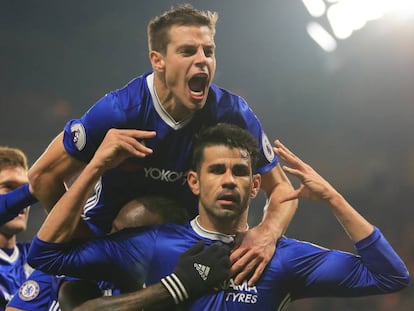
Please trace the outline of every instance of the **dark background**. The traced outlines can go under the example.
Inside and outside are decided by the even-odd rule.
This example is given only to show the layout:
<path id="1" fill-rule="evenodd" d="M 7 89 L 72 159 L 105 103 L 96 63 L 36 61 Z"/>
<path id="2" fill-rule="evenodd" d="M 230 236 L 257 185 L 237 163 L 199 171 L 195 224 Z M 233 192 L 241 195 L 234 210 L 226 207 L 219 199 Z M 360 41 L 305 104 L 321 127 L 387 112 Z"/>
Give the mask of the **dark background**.
<path id="1" fill-rule="evenodd" d="M 413 223 L 414 159 L 413 130 L 414 108 L 414 16 L 402 18 L 393 14 L 369 23 L 346 40 L 338 42 L 338 50 L 327 54 L 310 39 L 306 32 L 306 25 L 311 19 L 300 0 L 252 0 L 202 1 L 189 1 L 198 8 L 218 11 L 220 16 L 216 38 L 218 67 L 214 82 L 245 97 L 262 122 L 271 140 L 278 138 L 316 169 L 344 194 L 359 211 L 382 230 L 408 265 L 410 271 L 414 271 L 414 234 Z M 32 164 L 69 119 L 80 116 L 100 97 L 109 91 L 121 87 L 135 76 L 150 69 L 147 53 L 146 26 L 149 19 L 181 1 L 88 0 L 77 1 L 49 0 L 0 0 L 0 122 L 1 144 L 24 149 Z M 352 251 L 351 245 L 327 207 L 301 202 L 295 217 L 287 232 L 289 236 L 312 241 L 326 246 Z M 414 310 L 414 291 L 411 287 L 401 293 L 378 297 L 351 299 L 313 299 L 294 303 L 289 310 Z M 39 206 L 32 209 L 30 229 L 20 238 L 29 240 L 45 216 Z M 251 225 L 259 220 L 263 197 L 251 206 Z"/>

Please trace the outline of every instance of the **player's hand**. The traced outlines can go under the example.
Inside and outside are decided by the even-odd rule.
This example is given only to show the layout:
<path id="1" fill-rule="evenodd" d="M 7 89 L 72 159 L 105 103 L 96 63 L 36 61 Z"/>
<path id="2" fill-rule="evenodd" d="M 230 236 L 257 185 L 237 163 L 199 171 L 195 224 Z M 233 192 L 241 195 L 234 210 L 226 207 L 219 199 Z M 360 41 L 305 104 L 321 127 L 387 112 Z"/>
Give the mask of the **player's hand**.
<path id="1" fill-rule="evenodd" d="M 245 280 L 247 280 L 249 286 L 253 286 L 258 281 L 264 270 L 274 254 L 276 245 L 276 242 L 271 234 L 267 233 L 261 226 L 257 226 L 245 232 L 239 233 L 236 238 L 236 242 L 230 257 L 231 265 L 231 275 L 234 276 L 234 284 L 240 284 Z"/>
<path id="2" fill-rule="evenodd" d="M 302 198 L 314 201 L 329 201 L 333 196 L 337 195 L 337 191 L 309 165 L 304 162 L 292 152 L 278 140 L 276 140 L 274 150 L 277 155 L 286 163 L 283 167 L 284 171 L 295 176 L 300 180 L 301 184 L 298 189 L 296 189 L 285 197 L 280 199 L 282 202 L 295 199 Z"/>
<path id="3" fill-rule="evenodd" d="M 229 261 L 230 250 L 229 247 L 220 243 L 215 243 L 204 250 L 204 241 L 200 241 L 179 257 L 177 264 L 172 274 L 160 280 L 173 297 L 176 303 L 182 302 L 190 298 L 195 298 L 210 292 L 217 291 L 224 281 L 229 278 L 230 259 Z"/>
<path id="4" fill-rule="evenodd" d="M 138 157 L 142 158 L 152 153 L 152 149 L 146 147 L 144 143 L 145 139 L 156 137 L 156 131 L 146 131 L 130 129 L 110 129 L 107 133 L 104 139 L 95 153 L 94 158 L 90 161 L 98 167 L 105 169 L 108 169 L 116 167 L 126 159 L 130 157 Z"/>

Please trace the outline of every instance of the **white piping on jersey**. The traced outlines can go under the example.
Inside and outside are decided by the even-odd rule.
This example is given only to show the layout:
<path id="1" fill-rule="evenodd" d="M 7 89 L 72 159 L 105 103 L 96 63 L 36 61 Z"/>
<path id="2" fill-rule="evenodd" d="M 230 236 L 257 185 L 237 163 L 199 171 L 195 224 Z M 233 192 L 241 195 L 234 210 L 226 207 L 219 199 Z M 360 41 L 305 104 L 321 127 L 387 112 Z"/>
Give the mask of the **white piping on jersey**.
<path id="1" fill-rule="evenodd" d="M 225 243 L 229 243 L 234 242 L 235 236 L 236 235 L 230 235 L 217 232 L 211 231 L 205 229 L 199 224 L 198 219 L 199 216 L 196 216 L 190 223 L 193 229 L 196 233 L 202 237 L 207 238 L 213 240 L 217 240 L 221 241 Z M 249 227 L 247 224 L 246 231 L 247 229 L 248 231 Z"/>
<path id="2" fill-rule="evenodd" d="M 10 256 L 4 251 L 1 248 L 0 251 L 0 259 L 1 259 L 9 263 L 11 263 L 15 262 L 18 258 L 20 253 L 18 247 L 15 246 L 13 252 Z"/>
<path id="3" fill-rule="evenodd" d="M 289 292 L 282 301 L 279 306 L 277 310 L 278 311 L 282 311 L 287 310 L 288 306 L 289 305 L 291 301 L 291 296 Z"/>
<path id="4" fill-rule="evenodd" d="M 60 308 L 59 303 L 55 300 L 53 300 L 49 307 L 48 311 L 60 311 Z"/>
<path id="5" fill-rule="evenodd" d="M 179 121 L 175 121 L 173 117 L 168 113 L 162 105 L 159 99 L 155 89 L 154 78 L 154 73 L 149 74 L 146 79 L 149 90 L 151 94 L 152 99 L 154 106 L 155 109 L 163 121 L 172 128 L 176 130 L 183 128 L 183 127 L 189 123 L 192 118 L 193 115 L 183 120 Z"/>
<path id="6" fill-rule="evenodd" d="M 26 262 L 24 265 L 24 272 L 26 276 L 27 279 L 30 275 L 31 275 L 34 270 L 34 268 L 33 268 Z"/>
<path id="7" fill-rule="evenodd" d="M 83 217 L 85 217 L 86 213 L 92 209 L 96 206 L 99 200 L 102 189 L 102 181 L 101 177 L 95 185 L 93 195 L 88 198 L 83 209 Z"/>

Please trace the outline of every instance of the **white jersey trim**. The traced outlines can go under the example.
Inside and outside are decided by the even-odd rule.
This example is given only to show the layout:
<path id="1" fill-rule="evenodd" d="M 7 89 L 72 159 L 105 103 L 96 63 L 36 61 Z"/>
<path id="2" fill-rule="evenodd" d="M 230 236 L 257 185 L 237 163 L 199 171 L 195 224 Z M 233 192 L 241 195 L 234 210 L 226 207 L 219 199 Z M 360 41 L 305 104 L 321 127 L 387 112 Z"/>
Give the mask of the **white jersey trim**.
<path id="1" fill-rule="evenodd" d="M 154 107 L 156 111 L 163 121 L 168 125 L 175 130 L 178 130 L 182 128 L 190 122 L 192 118 L 192 116 L 180 121 L 175 121 L 173 117 L 168 113 L 162 105 L 159 99 L 155 89 L 154 80 L 154 73 L 151 73 L 151 74 L 147 76 L 146 80 L 148 87 L 149 91 L 150 91 Z"/>
<path id="2" fill-rule="evenodd" d="M 221 241 L 225 243 L 229 243 L 234 242 L 235 236 L 236 235 L 229 235 L 211 231 L 202 228 L 198 221 L 198 215 L 197 217 L 193 219 L 190 223 L 193 229 L 199 236 L 213 240 L 217 240 Z"/>
<path id="3" fill-rule="evenodd" d="M 85 220 L 89 220 L 88 216 L 87 218 L 87 213 L 97 205 L 99 201 L 102 189 L 102 179 L 101 177 L 95 185 L 94 192 L 87 200 L 85 205 L 83 209 L 82 218 Z"/>
<path id="4" fill-rule="evenodd" d="M 19 247 L 15 246 L 13 252 L 10 256 L 5 252 L 1 249 L 0 250 L 0 259 L 1 259 L 9 263 L 14 263 L 18 258 L 20 253 L 18 248 Z"/>

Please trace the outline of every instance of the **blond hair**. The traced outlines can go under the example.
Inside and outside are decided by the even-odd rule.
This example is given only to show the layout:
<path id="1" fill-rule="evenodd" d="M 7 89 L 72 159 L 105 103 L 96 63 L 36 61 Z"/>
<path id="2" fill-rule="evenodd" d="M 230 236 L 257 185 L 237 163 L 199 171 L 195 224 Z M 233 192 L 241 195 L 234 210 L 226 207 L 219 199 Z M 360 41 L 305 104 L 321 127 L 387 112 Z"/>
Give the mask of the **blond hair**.
<path id="1" fill-rule="evenodd" d="M 27 172 L 28 168 L 28 161 L 26 156 L 21 149 L 13 148 L 4 146 L 0 146 L 0 171 L 4 169 L 6 167 L 21 167 L 25 169 Z"/>

